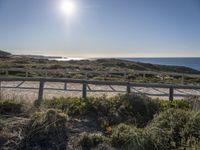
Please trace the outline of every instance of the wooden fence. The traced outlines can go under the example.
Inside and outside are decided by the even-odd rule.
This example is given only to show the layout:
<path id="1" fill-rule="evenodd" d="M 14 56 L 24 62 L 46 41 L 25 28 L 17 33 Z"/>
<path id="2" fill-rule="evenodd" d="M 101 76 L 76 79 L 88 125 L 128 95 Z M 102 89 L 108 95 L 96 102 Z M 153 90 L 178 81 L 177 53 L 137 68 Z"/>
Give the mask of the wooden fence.
<path id="1" fill-rule="evenodd" d="M 15 78 L 7 77 L 0 77 L 0 91 L 4 88 L 20 88 L 20 85 L 27 81 L 30 82 L 38 82 L 39 86 L 39 88 L 28 87 L 24 87 L 20 89 L 38 89 L 38 100 L 43 100 L 43 96 L 44 90 L 62 90 L 67 91 L 67 83 L 72 83 L 81 84 L 82 86 L 82 91 L 81 89 L 82 95 L 82 97 L 85 98 L 87 97 L 87 92 L 114 92 L 112 91 L 105 90 L 105 91 L 100 90 L 96 90 L 94 91 L 89 88 L 88 89 L 88 85 L 94 85 L 98 86 L 98 85 L 115 86 L 122 86 L 126 87 L 126 91 L 123 91 L 127 93 L 132 93 L 132 88 L 138 87 L 147 88 L 162 88 L 170 90 L 168 94 L 170 102 L 171 101 L 173 101 L 174 97 L 174 90 L 177 89 L 185 89 L 200 90 L 200 86 L 187 85 L 183 85 L 165 84 L 141 83 L 125 82 L 107 81 L 103 81 L 83 80 L 78 80 L 62 78 L 40 78 L 20 77 L 13 77 Z M 44 84 L 48 82 L 53 82 L 64 83 L 64 85 L 63 89 L 45 88 Z M 16 82 L 14 81 L 18 81 L 22 82 L 17 86 L 13 87 L 2 86 L 1 83 L 2 82 Z"/>

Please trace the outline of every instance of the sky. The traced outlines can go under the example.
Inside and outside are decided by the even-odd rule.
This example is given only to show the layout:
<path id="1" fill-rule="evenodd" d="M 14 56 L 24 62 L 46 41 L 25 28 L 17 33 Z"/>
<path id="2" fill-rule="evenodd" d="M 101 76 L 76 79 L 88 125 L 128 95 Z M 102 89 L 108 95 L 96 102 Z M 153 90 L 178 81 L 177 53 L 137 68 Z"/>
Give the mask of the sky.
<path id="1" fill-rule="evenodd" d="M 200 57 L 200 0 L 0 0 L 0 49 L 8 51 L 14 54 L 31 54 L 74 57 Z M 76 9 L 70 14 L 64 13 L 61 9 L 64 1 L 71 1 Z"/>

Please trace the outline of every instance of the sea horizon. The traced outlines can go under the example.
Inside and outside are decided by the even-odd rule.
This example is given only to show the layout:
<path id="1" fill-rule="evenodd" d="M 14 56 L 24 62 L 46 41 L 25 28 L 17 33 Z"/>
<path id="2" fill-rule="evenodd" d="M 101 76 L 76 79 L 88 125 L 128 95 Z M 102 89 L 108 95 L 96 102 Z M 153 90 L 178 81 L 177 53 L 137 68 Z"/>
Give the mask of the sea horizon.
<path id="1" fill-rule="evenodd" d="M 200 71 L 200 57 L 150 57 L 138 58 L 134 57 L 136 58 L 122 58 L 122 59 L 131 61 L 147 63 L 163 65 L 177 66 L 181 66 L 188 67 L 193 69 L 198 70 Z"/>
<path id="2" fill-rule="evenodd" d="M 101 59 L 119 59 L 131 61 L 137 62 L 148 63 L 162 65 L 177 66 L 181 66 L 188 67 L 193 69 L 198 70 L 200 71 L 200 57 L 108 57 L 87 57 L 89 58 L 83 57 L 66 57 L 64 56 L 59 59 L 51 59 L 49 60 L 65 61 L 76 60 L 74 61 L 83 60 Z"/>

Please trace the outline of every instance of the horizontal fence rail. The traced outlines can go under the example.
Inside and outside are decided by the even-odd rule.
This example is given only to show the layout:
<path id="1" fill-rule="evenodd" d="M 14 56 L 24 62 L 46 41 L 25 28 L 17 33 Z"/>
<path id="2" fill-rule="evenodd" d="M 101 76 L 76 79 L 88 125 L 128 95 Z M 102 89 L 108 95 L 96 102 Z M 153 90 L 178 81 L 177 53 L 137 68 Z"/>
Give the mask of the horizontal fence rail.
<path id="1" fill-rule="evenodd" d="M 151 94 L 143 92 L 137 92 L 139 93 L 151 96 L 168 96 L 170 101 L 173 101 L 175 94 L 174 95 L 174 90 L 180 90 L 184 89 L 193 90 L 200 90 L 200 86 L 188 85 L 180 85 L 170 84 L 140 83 L 127 82 L 107 81 L 103 81 L 83 80 L 72 79 L 62 78 L 44 78 L 18 77 L 0 77 L 0 90 L 4 88 L 17 89 L 33 89 L 37 90 L 38 88 L 38 100 L 43 100 L 44 90 L 54 90 L 73 91 L 77 91 L 82 92 L 82 97 L 85 98 L 87 97 L 87 92 L 118 92 L 135 93 L 131 90 L 137 87 L 144 88 L 155 88 L 168 89 L 168 92 L 165 92 L 161 94 Z M 64 85 L 63 89 L 53 88 L 45 88 L 45 83 L 47 83 L 48 82 L 53 82 L 64 83 Z M 111 90 L 92 90 L 89 85 L 94 85 L 99 86 L 97 85 L 109 86 Z M 25 82 L 38 82 L 39 86 L 39 88 L 35 87 L 24 87 L 20 86 Z M 81 84 L 83 88 L 79 89 L 68 89 L 67 86 L 68 83 L 72 83 Z M 1 83 L 4 82 L 17 82 L 15 81 L 20 82 L 17 86 L 2 86 Z M 126 87 L 126 91 L 120 90 L 116 90 L 111 86 L 121 86 Z M 191 96 L 193 95 L 189 93 L 185 95 L 187 96 Z M 175 96 L 181 96 L 180 94 Z"/>

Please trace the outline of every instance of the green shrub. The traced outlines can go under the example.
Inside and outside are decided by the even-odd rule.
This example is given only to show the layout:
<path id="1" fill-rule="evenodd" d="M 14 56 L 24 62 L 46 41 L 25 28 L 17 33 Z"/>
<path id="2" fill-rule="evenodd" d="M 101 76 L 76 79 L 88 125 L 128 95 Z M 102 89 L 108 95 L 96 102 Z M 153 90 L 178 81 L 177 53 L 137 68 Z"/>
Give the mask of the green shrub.
<path id="1" fill-rule="evenodd" d="M 150 124 L 149 126 L 151 127 L 155 127 L 161 129 L 165 132 L 170 135 L 171 139 L 169 142 L 170 142 L 172 146 L 178 147 L 182 145 L 182 139 L 184 139 L 184 132 L 185 126 L 187 123 L 189 119 L 190 115 L 190 113 L 184 110 L 178 109 L 170 109 L 168 110 L 163 112 L 157 115 Z"/>
<path id="2" fill-rule="evenodd" d="M 57 109 L 59 109 L 66 113 L 70 115 L 78 115 L 84 113 L 86 110 L 86 103 L 84 99 L 82 98 L 66 98 L 62 97 L 60 98 L 55 98 L 52 100 L 47 100 L 46 103 L 47 107 Z"/>
<path id="3" fill-rule="evenodd" d="M 120 95 L 110 98 L 103 97 L 94 99 L 89 99 L 87 102 L 87 108 L 89 112 L 97 113 L 96 114 L 97 116 L 99 121 L 101 122 L 106 126 L 115 125 L 124 122 L 131 122 L 141 127 L 144 126 L 153 118 L 154 114 L 155 114 L 161 110 L 160 104 L 157 100 L 153 100 L 150 98 L 144 96 L 131 94 L 128 94 L 124 95 Z"/>
<path id="4" fill-rule="evenodd" d="M 190 102 L 191 106 L 191 109 L 194 111 L 200 111 L 200 97 L 198 96 L 189 96 L 191 97 L 187 97 L 186 100 Z"/>
<path id="5" fill-rule="evenodd" d="M 190 146 L 191 147 L 195 145 L 198 145 L 200 149 L 200 112 L 191 112 L 190 114 L 190 118 L 187 123 L 185 127 L 185 130 L 184 131 L 186 144 Z"/>
<path id="6" fill-rule="evenodd" d="M 123 120 L 123 122 L 131 122 L 135 124 L 140 127 L 142 127 L 146 125 L 151 119 L 153 119 L 154 114 L 158 113 L 160 110 L 160 103 L 157 101 L 152 99 L 145 96 L 139 95 L 129 94 L 125 94 L 127 95 L 123 95 L 116 97 L 115 98 L 118 103 L 115 108 L 118 116 L 120 116 Z"/>
<path id="7" fill-rule="evenodd" d="M 149 150 L 149 149 L 154 150 L 161 150 L 159 149 L 165 150 L 183 148 L 190 148 L 199 146 L 200 116 L 198 112 L 194 114 L 188 111 L 183 110 L 179 109 L 170 109 L 156 115 L 152 122 L 144 128 L 138 128 L 134 126 L 127 125 L 121 124 L 114 128 L 112 135 L 112 142 L 115 147 L 122 149 L 132 149 L 134 146 L 134 149 Z M 190 116 L 192 116 L 191 118 L 190 120 Z"/>
<path id="8" fill-rule="evenodd" d="M 164 100 L 162 101 L 160 100 L 161 105 L 164 111 L 165 110 L 172 108 L 180 109 L 187 110 L 191 110 L 192 106 L 192 102 L 191 102 L 187 100 L 180 100 L 168 101 Z"/>
<path id="9" fill-rule="evenodd" d="M 81 146 L 83 150 L 89 150 L 89 149 L 97 147 L 98 145 L 102 143 L 107 141 L 107 139 L 100 133 L 88 133 L 90 134 L 86 133 L 83 133 L 81 138 L 79 142 L 79 143 Z"/>
<path id="10" fill-rule="evenodd" d="M 163 145 L 165 149 L 181 148 L 188 149 L 198 147 L 199 149 L 200 141 L 200 112 L 184 111 L 186 110 L 176 109 L 169 109 L 165 111 L 155 116 L 155 117 L 152 121 L 146 128 L 147 129 L 151 131 L 150 134 L 153 139 L 154 143 L 157 143 L 157 145 Z"/>
<path id="11" fill-rule="evenodd" d="M 146 137 L 147 139 L 148 137 L 152 144 L 153 142 L 152 150 L 166 150 L 173 149 L 175 147 L 173 142 L 172 141 L 171 143 L 172 139 L 170 132 L 167 132 L 161 128 L 156 127 L 152 127 L 150 128 L 148 127 L 144 129 L 144 132 L 146 132 Z"/>
<path id="12" fill-rule="evenodd" d="M 111 112 L 114 108 L 116 103 L 117 103 L 115 99 L 109 98 L 105 98 L 107 97 L 103 96 L 98 98 L 92 99 L 87 99 L 88 110 L 90 111 L 94 111 L 98 116 L 102 116 Z"/>
<path id="13" fill-rule="evenodd" d="M 169 112 L 164 112 L 156 117 L 151 124 L 144 128 L 138 128 L 132 125 L 129 125 L 121 124 L 114 128 L 111 138 L 111 139 L 113 146 L 119 149 L 132 150 L 134 147 L 134 150 L 162 150 L 176 149 L 195 148 L 199 147 L 200 143 L 199 136 L 199 117 L 194 117 L 196 121 L 194 121 L 190 120 L 187 114 L 183 112 L 177 111 L 179 112 L 173 112 L 171 111 Z M 192 124 L 196 127 L 187 127 L 189 122 L 193 122 Z M 165 119 L 169 113 L 173 113 L 166 119 L 172 119 L 172 121 L 166 120 Z M 179 116 L 181 118 L 178 118 L 176 123 L 175 118 Z M 188 135 L 185 133 L 185 129 L 187 131 Z M 187 118 L 185 123 L 185 118 Z M 188 132 L 191 131 L 193 132 Z"/>
<path id="14" fill-rule="evenodd" d="M 23 109 L 23 105 L 24 104 L 13 101 L 10 101 L 8 100 L 6 101 L 1 101 L 0 104 L 0 114 L 3 115 L 14 115 L 19 114 L 23 112 L 22 107 Z"/>
<path id="15" fill-rule="evenodd" d="M 149 135 L 145 131 L 144 129 L 140 129 L 134 126 L 124 125 L 126 124 L 120 124 L 115 128 L 111 137 L 112 142 L 113 146 L 118 148 L 121 149 L 128 150 L 132 150 L 134 147 L 134 150 L 154 150 L 155 148 L 154 144 Z"/>
<path id="16" fill-rule="evenodd" d="M 66 149 L 67 133 L 66 125 L 67 117 L 66 115 L 55 110 L 47 110 L 49 111 L 35 113 L 31 120 L 27 126 L 27 128 L 24 134 L 24 139 L 22 143 L 21 144 L 21 149 Z"/>
<path id="17" fill-rule="evenodd" d="M 110 98 L 106 98 L 105 96 L 98 98 L 89 98 L 85 99 L 81 98 L 56 98 L 52 100 L 48 100 L 46 103 L 49 108 L 53 108 L 60 109 L 70 115 L 78 115 L 87 114 L 85 113 L 96 115 L 98 121 L 100 121 L 100 124 L 103 123 L 103 126 L 108 126 L 118 124 L 124 122 L 130 122 L 134 123 L 138 126 L 142 127 L 144 126 L 153 118 L 154 114 L 158 113 L 161 109 L 160 104 L 157 100 L 153 100 L 150 98 L 144 96 L 131 94 L 128 94 L 124 95 L 120 95 Z"/>

